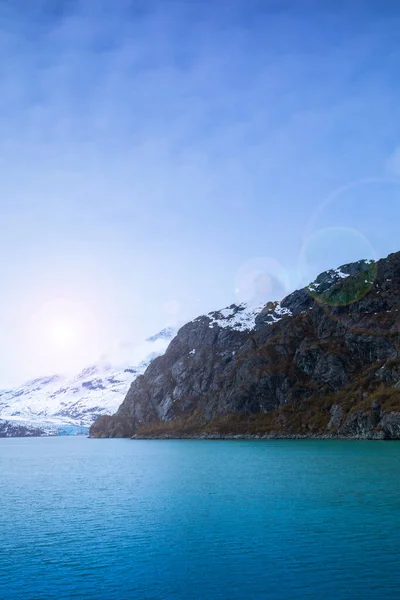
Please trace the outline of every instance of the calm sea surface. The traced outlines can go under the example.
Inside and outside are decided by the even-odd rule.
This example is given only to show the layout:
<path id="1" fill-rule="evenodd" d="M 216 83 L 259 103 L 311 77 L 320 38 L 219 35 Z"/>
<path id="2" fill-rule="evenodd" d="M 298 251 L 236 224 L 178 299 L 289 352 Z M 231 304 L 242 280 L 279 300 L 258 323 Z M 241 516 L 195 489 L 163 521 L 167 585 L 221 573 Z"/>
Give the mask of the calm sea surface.
<path id="1" fill-rule="evenodd" d="M 400 442 L 265 441 L 160 441 L 90 440 L 83 438 L 0 439 L 0 599 L 9 599 L 170 599 L 239 600 L 264 599 L 379 599 L 400 597 Z"/>

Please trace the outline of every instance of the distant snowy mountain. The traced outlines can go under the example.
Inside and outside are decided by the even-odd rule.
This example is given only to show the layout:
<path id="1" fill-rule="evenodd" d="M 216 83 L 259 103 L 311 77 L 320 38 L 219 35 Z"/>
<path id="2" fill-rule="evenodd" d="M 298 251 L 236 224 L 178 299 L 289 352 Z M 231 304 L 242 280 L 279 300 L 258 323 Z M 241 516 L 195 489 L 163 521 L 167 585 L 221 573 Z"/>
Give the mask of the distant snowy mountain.
<path id="1" fill-rule="evenodd" d="M 176 334 L 177 333 L 176 329 L 175 329 L 171 327 L 167 327 L 162 330 L 156 334 L 148 338 L 147 338 L 146 342 L 154 343 L 155 342 L 160 340 L 164 340 L 169 342 Z"/>
<path id="2" fill-rule="evenodd" d="M 114 413 L 123 400 L 132 382 L 139 375 L 143 373 L 152 360 L 163 353 L 176 333 L 174 328 L 166 328 L 146 340 L 144 344 L 136 348 L 135 356 L 142 353 L 142 359 L 135 365 L 126 364 L 118 367 L 108 364 L 92 365 L 84 369 L 75 377 L 69 378 L 56 375 L 34 379 L 15 389 L 0 390 L 0 437 L 43 435 L 74 435 L 86 433 L 92 422 L 99 416 Z"/>

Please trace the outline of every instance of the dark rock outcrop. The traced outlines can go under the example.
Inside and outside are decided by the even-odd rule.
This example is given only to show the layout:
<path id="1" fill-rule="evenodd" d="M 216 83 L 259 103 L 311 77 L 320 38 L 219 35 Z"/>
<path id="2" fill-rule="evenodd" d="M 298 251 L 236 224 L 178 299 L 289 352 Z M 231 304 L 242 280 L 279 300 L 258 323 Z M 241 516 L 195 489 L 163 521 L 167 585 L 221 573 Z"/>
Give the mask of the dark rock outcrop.
<path id="1" fill-rule="evenodd" d="M 152 362 L 144 374 L 135 380 L 117 413 L 110 417 L 100 417 L 89 430 L 92 437 L 219 435 L 251 434 L 256 435 L 322 435 L 359 438 L 400 439 L 400 343 L 399 339 L 400 283 L 400 251 L 379 261 L 361 261 L 322 273 L 309 287 L 293 292 L 280 303 L 268 303 L 258 312 L 235 306 L 200 317 L 182 327 L 163 355 Z"/>
<path id="2" fill-rule="evenodd" d="M 5 420 L 0 420 L 0 438 L 9 437 L 35 437 L 42 436 L 47 434 L 43 428 L 30 426 L 13 421 Z"/>

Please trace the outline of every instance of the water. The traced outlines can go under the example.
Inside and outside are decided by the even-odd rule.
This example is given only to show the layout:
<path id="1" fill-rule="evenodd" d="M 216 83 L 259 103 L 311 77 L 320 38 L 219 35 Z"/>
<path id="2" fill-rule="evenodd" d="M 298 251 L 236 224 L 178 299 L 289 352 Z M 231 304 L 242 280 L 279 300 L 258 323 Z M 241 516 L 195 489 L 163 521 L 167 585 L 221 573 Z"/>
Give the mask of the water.
<path id="1" fill-rule="evenodd" d="M 378 599 L 398 597 L 400 580 L 400 442 L 262 441 L 160 441 L 92 440 L 81 438 L 0 439 L 0 598 L 37 600 L 71 598 L 148 600 L 171 599 L 231 600 L 274 599 Z"/>

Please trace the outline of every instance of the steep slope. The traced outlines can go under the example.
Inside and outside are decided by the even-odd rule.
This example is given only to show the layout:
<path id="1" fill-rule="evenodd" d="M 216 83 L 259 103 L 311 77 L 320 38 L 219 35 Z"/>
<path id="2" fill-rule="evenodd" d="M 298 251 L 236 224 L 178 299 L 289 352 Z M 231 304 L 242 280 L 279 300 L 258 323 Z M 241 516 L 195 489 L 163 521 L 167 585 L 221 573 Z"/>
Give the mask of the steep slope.
<path id="1" fill-rule="evenodd" d="M 168 328 L 149 338 L 142 346 L 144 357 L 136 366 L 92 365 L 73 378 L 56 376 L 38 378 L 26 383 L 19 388 L 8 390 L 0 390 L 0 437 L 43 435 L 60 435 L 85 434 L 93 421 L 100 416 L 114 413 L 126 394 L 130 384 L 138 375 L 143 374 L 153 359 L 164 352 L 169 342 L 175 336 L 176 330 Z"/>
<path id="2" fill-rule="evenodd" d="M 200 317 L 182 327 L 164 355 L 152 362 L 144 374 L 133 382 L 125 399 L 114 416 L 102 417 L 91 426 L 90 435 L 95 437 L 132 436 L 231 435 L 237 434 L 272 435 L 324 435 L 371 438 L 400 438 L 400 353 L 399 330 L 400 290 L 400 251 L 380 261 L 359 261 L 322 273 L 310 286 L 292 293 L 279 303 L 272 303 L 253 309 L 243 306 L 235 306 Z"/>

